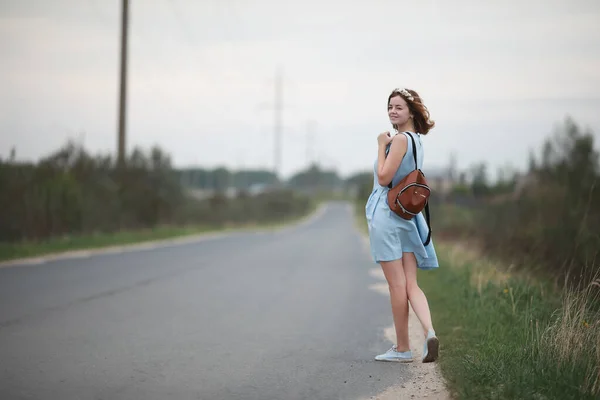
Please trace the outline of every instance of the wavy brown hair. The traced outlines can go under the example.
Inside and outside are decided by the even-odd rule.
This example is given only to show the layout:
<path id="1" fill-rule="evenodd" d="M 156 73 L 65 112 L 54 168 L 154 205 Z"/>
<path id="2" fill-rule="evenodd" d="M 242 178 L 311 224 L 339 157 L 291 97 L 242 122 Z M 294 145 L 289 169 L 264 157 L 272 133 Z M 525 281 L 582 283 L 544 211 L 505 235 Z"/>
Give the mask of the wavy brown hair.
<path id="1" fill-rule="evenodd" d="M 430 114 L 427 108 L 424 104 L 419 94 L 415 91 L 411 89 L 406 89 L 412 97 L 412 100 L 401 92 L 402 89 L 394 89 L 388 98 L 388 108 L 391 99 L 396 96 L 402 97 L 406 102 L 409 108 L 410 113 L 413 115 L 413 123 L 416 132 L 425 135 L 435 126 L 435 122 L 431 119 Z M 393 129 L 397 129 L 395 125 Z"/>

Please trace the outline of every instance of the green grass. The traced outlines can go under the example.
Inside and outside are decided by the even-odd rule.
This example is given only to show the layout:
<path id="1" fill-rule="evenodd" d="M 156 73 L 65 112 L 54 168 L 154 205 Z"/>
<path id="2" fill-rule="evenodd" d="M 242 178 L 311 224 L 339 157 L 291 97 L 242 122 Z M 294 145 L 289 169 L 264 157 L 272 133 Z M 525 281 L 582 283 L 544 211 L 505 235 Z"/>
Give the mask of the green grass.
<path id="1" fill-rule="evenodd" d="M 464 236 L 472 234 L 477 223 L 478 217 L 477 212 L 472 209 L 451 204 L 440 203 L 442 204 L 432 205 L 431 213 L 432 222 L 435 226 L 436 232 L 443 232 L 447 235 L 458 236 L 456 235 Z"/>
<path id="2" fill-rule="evenodd" d="M 185 227 L 171 226 L 161 226 L 151 229 L 82 235 L 67 236 L 53 238 L 43 241 L 36 242 L 0 243 L 0 261 L 8 261 L 21 258 L 34 257 L 70 251 L 96 249 L 114 246 L 119 246 L 146 242 L 150 241 L 168 239 L 213 232 L 221 232 L 233 230 L 264 228 L 277 228 L 297 221 L 307 216 L 305 215 L 300 217 L 287 219 L 275 222 L 258 222 L 240 225 L 208 226 L 189 226 Z M 320 203 L 315 201 L 309 209 L 308 214 L 314 213 Z"/>
<path id="3" fill-rule="evenodd" d="M 113 233 L 102 233 L 86 235 L 68 236 L 53 238 L 44 241 L 34 242 L 4 243 L 0 243 L 0 260 L 5 261 L 13 259 L 38 256 L 74 250 L 94 249 L 111 246 L 120 245 L 124 245 L 162 239 L 173 238 L 212 231 L 211 227 L 189 227 L 185 228 L 175 227 L 159 227 L 152 229 L 133 231 L 125 231 Z"/>
<path id="4" fill-rule="evenodd" d="M 600 397 L 600 349 L 600 323 L 588 307 L 593 291 L 562 296 L 541 284 L 531 284 L 520 278 L 509 278 L 503 283 L 486 282 L 480 285 L 474 284 L 473 276 L 477 276 L 479 267 L 473 264 L 453 265 L 444 246 L 438 246 L 441 265 L 440 270 L 419 274 L 420 284 L 428 297 L 436 330 L 442 342 L 440 366 L 452 393 L 459 399 L 591 399 Z"/>
<path id="5" fill-rule="evenodd" d="M 490 260 L 457 257 L 452 245 L 437 241 L 436 246 L 441 267 L 436 271 L 419 272 L 419 282 L 429 301 L 435 328 L 441 342 L 439 365 L 453 398 L 464 399 L 600 399 L 600 315 L 593 309 L 600 296 L 600 280 L 583 290 L 556 292 L 551 286 L 520 275 L 511 276 L 497 271 Z M 361 204 L 357 204 L 357 221 L 361 229 L 366 232 Z"/>

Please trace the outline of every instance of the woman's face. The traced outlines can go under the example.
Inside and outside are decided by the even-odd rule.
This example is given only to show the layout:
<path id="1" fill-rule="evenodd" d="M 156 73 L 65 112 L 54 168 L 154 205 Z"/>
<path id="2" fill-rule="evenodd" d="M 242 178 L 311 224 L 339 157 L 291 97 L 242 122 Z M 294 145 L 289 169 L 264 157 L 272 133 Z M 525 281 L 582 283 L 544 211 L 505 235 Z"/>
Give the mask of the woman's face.
<path id="1" fill-rule="evenodd" d="M 410 117 L 410 113 L 407 105 L 405 100 L 400 95 L 396 95 L 391 98 L 388 105 L 388 115 L 391 123 L 397 127 L 400 127 L 406 124 Z"/>

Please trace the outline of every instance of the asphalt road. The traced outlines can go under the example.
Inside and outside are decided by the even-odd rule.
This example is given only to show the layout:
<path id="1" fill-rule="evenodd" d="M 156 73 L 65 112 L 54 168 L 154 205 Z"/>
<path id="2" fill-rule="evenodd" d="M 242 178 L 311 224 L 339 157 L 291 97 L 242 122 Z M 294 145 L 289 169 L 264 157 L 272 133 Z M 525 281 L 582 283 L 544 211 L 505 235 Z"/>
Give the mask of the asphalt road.
<path id="1" fill-rule="evenodd" d="M 409 365 L 375 362 L 372 357 L 390 347 L 382 331 L 392 323 L 388 298 L 368 287 L 380 281 L 368 273 L 375 267 L 355 226 L 350 205 L 331 203 L 323 214 L 307 223 L 278 232 L 238 233 L 195 243 L 117 254 L 96 255 L 88 258 L 51 261 L 45 264 L 0 268 L 0 400 L 21 399 L 144 399 L 366 399 L 412 378 Z"/>

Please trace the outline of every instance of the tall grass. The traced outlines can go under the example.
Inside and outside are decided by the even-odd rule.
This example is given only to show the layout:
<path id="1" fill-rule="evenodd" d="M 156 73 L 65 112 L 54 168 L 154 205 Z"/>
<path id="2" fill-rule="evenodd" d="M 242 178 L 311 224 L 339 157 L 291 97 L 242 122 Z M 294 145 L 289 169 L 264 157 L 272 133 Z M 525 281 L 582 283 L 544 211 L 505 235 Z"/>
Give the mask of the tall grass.
<path id="1" fill-rule="evenodd" d="M 600 279 L 596 279 L 583 290 L 566 290 L 563 296 L 562 307 L 558 310 L 556 318 L 540 338 L 541 353 L 557 363 L 558 368 L 568 370 L 576 380 L 581 382 L 580 388 L 582 392 L 600 396 L 600 314 L 598 307 L 600 296 Z"/>

